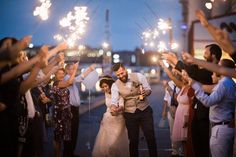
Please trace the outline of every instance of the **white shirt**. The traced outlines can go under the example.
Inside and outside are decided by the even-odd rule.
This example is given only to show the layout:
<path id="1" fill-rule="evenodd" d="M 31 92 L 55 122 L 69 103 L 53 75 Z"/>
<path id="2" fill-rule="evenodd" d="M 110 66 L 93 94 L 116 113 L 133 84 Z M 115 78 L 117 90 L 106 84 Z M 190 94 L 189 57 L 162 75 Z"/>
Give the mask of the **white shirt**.
<path id="1" fill-rule="evenodd" d="M 26 101 L 27 105 L 27 110 L 29 119 L 30 118 L 34 118 L 36 110 L 35 109 L 34 104 L 30 90 L 30 89 L 26 91 L 25 96 Z M 29 73 L 27 73 L 23 75 L 23 79 L 25 80 L 29 77 Z"/>
<path id="2" fill-rule="evenodd" d="M 68 87 L 68 88 L 70 92 L 70 104 L 73 106 L 78 107 L 80 104 L 81 103 L 80 98 L 79 91 L 77 85 L 75 84 L 83 81 L 83 79 L 81 75 L 78 75 L 78 76 L 74 78 L 74 81 L 72 85 Z M 71 77 L 68 75 L 67 75 L 65 76 L 65 80 L 67 80 Z"/>
<path id="3" fill-rule="evenodd" d="M 171 104 L 171 96 L 168 91 L 169 90 L 165 90 L 164 100 L 167 101 L 167 104 L 169 108 Z"/>

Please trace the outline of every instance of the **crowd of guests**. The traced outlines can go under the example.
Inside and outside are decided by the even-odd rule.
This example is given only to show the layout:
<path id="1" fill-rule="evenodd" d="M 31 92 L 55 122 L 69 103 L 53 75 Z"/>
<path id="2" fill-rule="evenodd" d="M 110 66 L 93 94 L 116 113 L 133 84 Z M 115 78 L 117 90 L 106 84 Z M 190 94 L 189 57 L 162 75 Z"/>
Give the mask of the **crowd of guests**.
<path id="1" fill-rule="evenodd" d="M 183 62 L 173 53 L 163 54 L 162 57 L 167 60 L 171 68 L 166 67 L 162 61 L 160 64 L 169 77 L 171 81 L 165 84 L 166 93 L 164 101 L 162 116 L 170 121 L 170 132 L 172 143 L 172 156 L 201 157 L 229 157 L 233 156 L 234 138 L 235 134 L 234 129 L 236 94 L 236 85 L 232 78 L 235 78 L 235 73 L 236 49 L 234 46 L 227 33 L 208 22 L 203 12 L 197 10 L 196 15 L 199 19 L 202 25 L 205 27 L 218 44 L 210 44 L 205 46 L 205 50 L 203 54 L 204 60 L 206 61 L 194 58 L 191 54 L 184 52 L 182 55 Z M 232 59 L 221 59 L 222 53 L 222 48 Z M 177 87 L 179 91 L 176 90 Z"/>
<path id="2" fill-rule="evenodd" d="M 56 157 L 64 156 L 71 157 L 75 156 L 74 151 L 76 145 L 79 121 L 78 117 L 80 101 L 79 92 L 76 83 L 82 81 L 88 74 L 94 70 L 95 64 L 92 65 L 80 75 L 76 76 L 78 68 L 78 63 L 68 63 L 64 68 L 64 57 L 63 50 L 67 49 L 67 43 L 62 43 L 55 47 L 51 48 L 45 45 L 40 48 L 36 55 L 28 59 L 27 55 L 24 50 L 27 48 L 31 40 L 31 36 L 27 36 L 19 40 L 11 37 L 7 37 L 0 40 L 0 128 L 0 150 L 1 156 L 10 157 L 43 156 L 44 142 L 47 136 L 46 132 L 46 128 L 50 123 L 50 108 L 53 108 L 52 112 L 54 133 L 53 143 Z"/>
<path id="3" fill-rule="evenodd" d="M 78 68 L 78 63 L 68 64 L 64 67 L 64 56 L 63 52 L 67 47 L 67 43 L 62 43 L 52 49 L 47 46 L 42 46 L 36 55 L 29 59 L 24 51 L 31 40 L 31 36 L 27 36 L 20 40 L 11 37 L 3 38 L 0 42 L 0 127 L 0 150 L 1 156 L 12 157 L 42 157 L 44 150 L 44 141 L 46 137 L 46 128 L 49 123 L 48 115 L 50 114 L 50 108 L 52 108 L 53 139 L 54 153 L 56 157 L 75 157 L 74 150 L 76 145 L 79 121 L 79 104 L 80 106 L 79 90 L 75 83 L 80 82 L 94 70 L 96 64 L 93 64 L 81 74 L 76 76 Z M 100 129 L 97 136 L 92 155 L 95 157 L 112 156 L 134 157 L 138 155 L 139 131 L 142 130 L 147 141 L 150 157 L 157 157 L 157 149 L 154 131 L 154 127 L 152 109 L 146 97 L 151 94 L 151 88 L 145 76 L 140 73 L 132 73 L 128 74 L 127 70 L 123 64 L 117 62 L 112 69 L 118 79 L 116 81 L 110 76 L 105 76 L 100 79 L 100 86 L 105 94 L 105 101 L 107 106 L 107 110 L 104 114 Z"/>
<path id="4" fill-rule="evenodd" d="M 42 46 L 36 55 L 29 60 L 24 50 L 31 40 L 31 36 L 27 36 L 19 40 L 9 37 L 0 40 L 0 148 L 1 156 L 12 157 L 43 157 L 43 146 L 50 107 L 52 108 L 54 134 L 53 143 L 56 157 L 73 157 L 77 139 L 79 120 L 79 108 L 80 102 L 79 91 L 76 83 L 83 81 L 95 68 L 94 64 L 77 77 L 78 63 L 68 64 L 64 67 L 64 57 L 63 50 L 67 49 L 67 43 L 62 43 L 53 48 Z M 210 33 L 218 44 L 210 44 L 205 46 L 204 57 L 206 61 L 197 59 L 187 53 L 182 53 L 182 60 L 172 53 L 163 53 L 162 58 L 167 60 L 171 68 L 165 66 L 164 62 L 160 62 L 160 65 L 171 80 L 164 84 L 165 92 L 162 118 L 168 118 L 169 123 L 172 151 L 172 156 L 199 157 L 233 157 L 235 107 L 236 99 L 236 85 L 232 79 L 236 77 L 235 65 L 236 57 L 236 50 L 227 33 L 214 26 L 207 21 L 203 12 L 199 10 L 196 14 L 202 24 Z M 146 140 L 150 157 L 157 157 L 157 150 L 153 119 L 153 111 L 147 98 L 153 92 L 145 76 L 140 73 L 128 73 L 123 63 L 115 63 L 112 68 L 117 80 L 108 75 L 101 77 L 100 86 L 105 94 L 105 102 L 107 109 L 103 116 L 98 134 L 96 138 L 92 153 L 92 157 L 139 157 L 138 147 L 141 129 Z M 232 60 L 228 59 L 221 59 L 222 49 L 230 55 Z"/>

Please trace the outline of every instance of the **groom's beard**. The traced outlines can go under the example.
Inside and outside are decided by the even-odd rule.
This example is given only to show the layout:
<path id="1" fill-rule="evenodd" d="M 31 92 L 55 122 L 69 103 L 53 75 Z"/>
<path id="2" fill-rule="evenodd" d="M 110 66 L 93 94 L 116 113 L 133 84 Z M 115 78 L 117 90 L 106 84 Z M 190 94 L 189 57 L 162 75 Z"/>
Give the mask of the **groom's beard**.
<path id="1" fill-rule="evenodd" d="M 118 79 L 124 83 L 126 83 L 128 80 L 128 74 L 124 75 L 126 76 L 122 76 L 122 77 Z"/>

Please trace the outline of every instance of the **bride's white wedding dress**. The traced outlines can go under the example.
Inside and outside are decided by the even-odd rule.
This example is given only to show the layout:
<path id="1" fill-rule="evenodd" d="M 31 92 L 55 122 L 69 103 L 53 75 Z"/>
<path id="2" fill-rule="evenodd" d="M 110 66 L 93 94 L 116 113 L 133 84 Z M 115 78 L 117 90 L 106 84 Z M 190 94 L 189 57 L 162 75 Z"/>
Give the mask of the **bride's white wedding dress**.
<path id="1" fill-rule="evenodd" d="M 125 125 L 125 120 L 122 114 L 120 114 L 117 116 L 112 116 L 110 112 L 111 99 L 111 95 L 106 93 L 105 92 L 105 97 L 107 109 L 103 116 L 103 118 L 101 122 L 99 131 L 97 135 L 92 154 L 93 157 L 129 157 L 129 144 L 126 126 Z M 121 97 L 119 104 L 120 105 L 124 105 L 123 99 Z"/>

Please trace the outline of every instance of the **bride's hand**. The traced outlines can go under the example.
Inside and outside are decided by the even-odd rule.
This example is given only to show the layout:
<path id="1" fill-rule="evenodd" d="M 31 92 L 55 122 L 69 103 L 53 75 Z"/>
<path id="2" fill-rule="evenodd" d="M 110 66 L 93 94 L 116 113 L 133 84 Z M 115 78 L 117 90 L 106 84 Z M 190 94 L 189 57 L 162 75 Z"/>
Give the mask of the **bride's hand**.
<path id="1" fill-rule="evenodd" d="M 114 105 L 111 105 L 110 110 L 110 111 L 113 116 L 117 116 L 118 114 L 118 108 L 120 108 Z"/>

